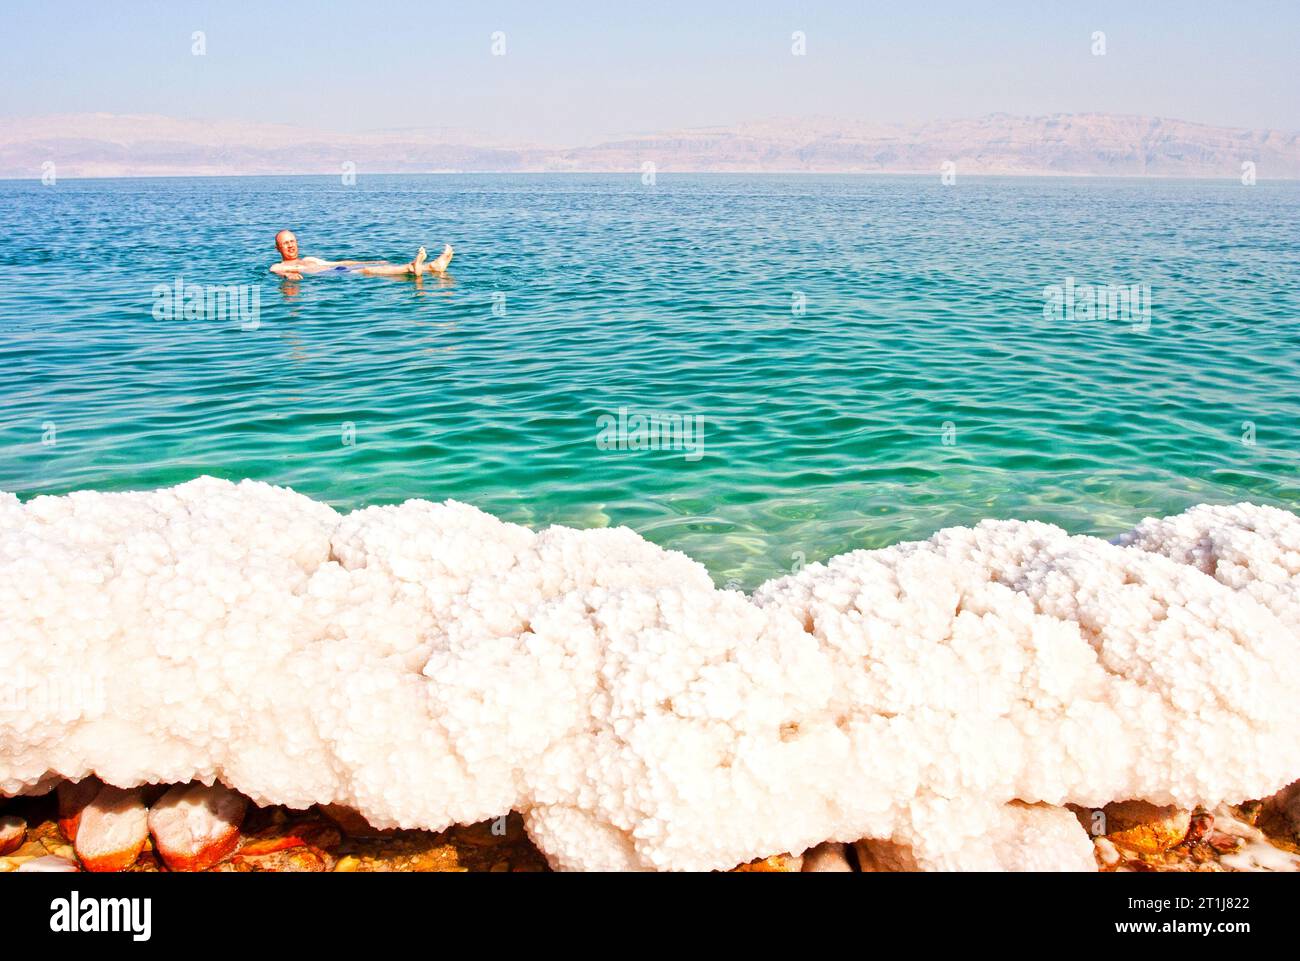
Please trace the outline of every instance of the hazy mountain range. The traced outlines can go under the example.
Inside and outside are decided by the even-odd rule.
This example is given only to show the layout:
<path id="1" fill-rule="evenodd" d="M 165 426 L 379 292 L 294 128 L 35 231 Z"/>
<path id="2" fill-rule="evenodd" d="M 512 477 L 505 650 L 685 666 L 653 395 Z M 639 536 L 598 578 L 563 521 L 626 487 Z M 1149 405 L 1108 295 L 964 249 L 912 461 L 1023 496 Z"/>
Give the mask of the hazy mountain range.
<path id="1" fill-rule="evenodd" d="M 802 118 L 670 131 L 568 149 L 508 143 L 467 130 L 435 127 L 381 130 L 358 134 L 244 121 L 197 121 L 147 115 L 79 114 L 0 120 L 0 178 L 37 178 L 51 160 L 59 177 L 186 175 L 339 174 L 349 162 L 359 174 L 389 172 L 540 172 L 544 171 L 639 172 L 648 161 L 659 171 L 936 173 L 950 160 L 959 174 L 1011 174 L 1204 177 L 1241 177 L 1243 161 L 1254 162 L 1259 179 L 1300 178 L 1300 133 L 1228 128 L 1152 117 L 1105 114 L 1058 114 L 1033 118 L 996 114 L 977 119 L 902 125 L 822 118 Z"/>

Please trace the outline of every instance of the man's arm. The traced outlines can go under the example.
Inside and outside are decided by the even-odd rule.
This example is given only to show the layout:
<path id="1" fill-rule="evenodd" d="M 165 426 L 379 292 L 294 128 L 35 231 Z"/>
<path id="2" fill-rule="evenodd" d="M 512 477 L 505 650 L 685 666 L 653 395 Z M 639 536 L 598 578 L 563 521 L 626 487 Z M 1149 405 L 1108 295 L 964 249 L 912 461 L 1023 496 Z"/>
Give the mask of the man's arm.
<path id="1" fill-rule="evenodd" d="M 302 280 L 302 274 L 296 269 L 284 263 L 276 263 L 269 268 L 271 272 L 286 279 L 295 280 Z"/>

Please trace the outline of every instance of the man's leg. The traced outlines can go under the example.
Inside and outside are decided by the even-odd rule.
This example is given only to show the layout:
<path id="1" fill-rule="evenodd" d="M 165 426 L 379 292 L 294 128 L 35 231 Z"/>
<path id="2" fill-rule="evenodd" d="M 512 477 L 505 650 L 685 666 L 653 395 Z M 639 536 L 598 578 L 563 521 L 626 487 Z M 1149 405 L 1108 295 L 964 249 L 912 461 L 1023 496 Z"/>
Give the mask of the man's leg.
<path id="1" fill-rule="evenodd" d="M 452 259 L 454 251 L 450 244 L 446 244 L 443 251 L 438 258 L 429 264 L 429 271 L 432 273 L 441 273 L 445 271 Z"/>
<path id="2" fill-rule="evenodd" d="M 420 247 L 414 259 L 409 264 L 400 265 L 382 264 L 361 269 L 361 273 L 370 276 L 418 276 L 424 271 L 427 252 L 424 247 Z"/>

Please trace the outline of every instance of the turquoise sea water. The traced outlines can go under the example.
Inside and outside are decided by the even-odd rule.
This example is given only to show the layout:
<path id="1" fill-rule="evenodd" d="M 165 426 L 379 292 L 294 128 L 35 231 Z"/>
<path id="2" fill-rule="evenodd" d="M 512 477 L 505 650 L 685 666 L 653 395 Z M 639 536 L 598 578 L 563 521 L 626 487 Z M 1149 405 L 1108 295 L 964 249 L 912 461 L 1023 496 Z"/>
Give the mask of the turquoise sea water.
<path id="1" fill-rule="evenodd" d="M 967 177 L 946 188 L 936 177 L 678 176 L 475 176 L 338 177 L 0 182 L 0 489 L 21 494 L 155 488 L 206 474 L 281 483 L 345 509 L 412 498 L 455 498 L 532 527 L 626 525 L 706 563 L 717 580 L 750 587 L 797 564 L 992 517 L 1038 518 L 1101 536 L 1196 503 L 1248 500 L 1296 509 L 1300 501 L 1300 184 Z M 408 260 L 416 247 L 454 243 L 458 253 L 445 283 L 325 276 L 284 284 L 267 273 L 275 230 L 292 226 L 308 255 Z M 1044 316 L 1044 287 L 1074 283 L 1149 285 L 1150 319 Z M 259 285 L 256 326 L 240 317 L 155 317 L 156 286 Z M 682 449 L 602 449 L 597 439 L 619 409 L 704 420 Z"/>

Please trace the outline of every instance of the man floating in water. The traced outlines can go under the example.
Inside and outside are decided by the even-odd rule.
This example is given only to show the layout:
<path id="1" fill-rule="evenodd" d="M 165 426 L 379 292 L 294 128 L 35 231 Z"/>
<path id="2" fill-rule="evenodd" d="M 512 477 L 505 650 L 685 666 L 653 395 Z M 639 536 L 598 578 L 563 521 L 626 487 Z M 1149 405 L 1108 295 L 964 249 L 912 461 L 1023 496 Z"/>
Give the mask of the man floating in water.
<path id="1" fill-rule="evenodd" d="M 369 276 L 419 277 L 425 273 L 438 275 L 444 273 L 453 256 L 453 249 L 449 244 L 445 246 L 441 255 L 432 261 L 427 261 L 427 253 L 424 247 L 420 247 L 414 259 L 406 264 L 393 264 L 382 261 L 359 261 L 353 260 L 331 261 L 315 257 L 300 257 L 296 236 L 286 228 L 275 235 L 275 245 L 283 260 L 270 267 L 271 272 L 290 280 L 300 280 L 304 274 L 312 274 L 336 271 L 350 271 Z"/>

